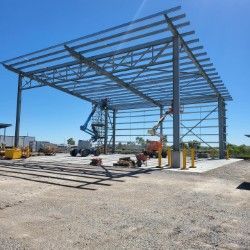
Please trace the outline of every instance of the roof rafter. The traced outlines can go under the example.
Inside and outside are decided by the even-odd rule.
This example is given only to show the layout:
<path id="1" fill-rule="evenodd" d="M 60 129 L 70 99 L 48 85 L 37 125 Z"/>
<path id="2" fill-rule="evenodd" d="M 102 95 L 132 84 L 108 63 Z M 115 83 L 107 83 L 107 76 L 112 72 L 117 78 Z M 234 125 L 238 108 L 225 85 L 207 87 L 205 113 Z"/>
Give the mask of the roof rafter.
<path id="1" fill-rule="evenodd" d="M 181 98 L 184 103 L 216 102 L 220 96 L 226 101 L 232 100 L 231 96 L 203 48 L 199 43 L 194 31 L 188 27 L 190 23 L 186 19 L 185 14 L 180 11 L 180 7 L 166 10 L 113 27 L 87 35 L 11 59 L 0 62 L 8 69 L 25 77 L 22 86 L 22 90 L 26 90 L 46 86 L 51 87 L 92 103 L 99 103 L 102 98 L 109 98 L 109 108 L 129 109 L 136 106 L 141 107 L 158 107 L 163 105 L 167 100 L 172 99 L 172 70 L 173 58 L 172 41 L 174 36 L 178 35 L 180 41 L 179 54 Z M 193 100 L 183 100 L 189 97 Z"/>
<path id="2" fill-rule="evenodd" d="M 30 78 L 30 79 L 35 81 L 41 83 L 42 85 L 49 86 L 56 89 L 69 94 L 77 97 L 84 100 L 94 104 L 99 104 L 93 100 L 92 100 L 89 98 L 74 92 L 67 89 L 65 89 L 54 84 L 50 83 L 35 76 L 28 74 L 27 73 L 16 69 L 9 65 L 3 63 L 3 66 L 7 69 L 17 74 Z"/>
<path id="3" fill-rule="evenodd" d="M 106 77 L 115 82 L 119 85 L 124 88 L 145 100 L 149 102 L 155 104 L 153 105 L 161 107 L 161 103 L 158 102 L 146 95 L 141 92 L 132 86 L 128 84 L 119 78 L 102 68 L 98 65 L 92 61 L 89 60 L 82 55 L 66 45 L 64 45 L 65 49 L 70 53 L 72 57 L 76 58 L 78 61 L 87 65 L 91 68 L 95 70 L 98 74 L 106 76 Z"/>
<path id="4" fill-rule="evenodd" d="M 197 67 L 201 73 L 203 77 L 207 80 L 208 83 L 215 92 L 217 96 L 221 95 L 207 74 L 194 55 L 192 51 L 187 44 L 183 38 L 179 33 L 179 32 L 176 28 L 171 20 L 167 15 L 168 14 L 163 14 L 170 29 L 173 35 L 177 35 L 180 40 L 181 44 L 186 52 L 187 54 L 193 62 Z"/>

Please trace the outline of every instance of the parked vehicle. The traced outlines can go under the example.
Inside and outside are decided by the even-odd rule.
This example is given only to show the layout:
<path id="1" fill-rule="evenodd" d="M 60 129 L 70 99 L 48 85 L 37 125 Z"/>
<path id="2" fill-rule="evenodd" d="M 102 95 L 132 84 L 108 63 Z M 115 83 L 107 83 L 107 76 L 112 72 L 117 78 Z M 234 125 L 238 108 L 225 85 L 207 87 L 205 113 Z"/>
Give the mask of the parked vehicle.
<path id="1" fill-rule="evenodd" d="M 73 146 L 70 151 L 70 155 L 74 157 L 77 157 L 75 156 L 80 155 L 82 157 L 87 157 L 89 155 L 99 156 L 102 153 L 103 149 L 102 147 L 92 147 L 92 145 L 91 141 L 83 140 L 79 140 L 78 142 L 78 146 Z"/>

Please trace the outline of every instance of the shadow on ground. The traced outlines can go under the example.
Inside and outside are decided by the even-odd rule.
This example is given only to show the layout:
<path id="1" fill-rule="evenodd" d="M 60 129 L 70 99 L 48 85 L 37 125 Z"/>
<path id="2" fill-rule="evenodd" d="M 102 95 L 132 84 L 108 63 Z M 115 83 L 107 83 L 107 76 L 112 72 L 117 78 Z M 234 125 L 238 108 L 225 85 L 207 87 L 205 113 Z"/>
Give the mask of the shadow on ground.
<path id="1" fill-rule="evenodd" d="M 123 176 L 124 177 L 138 178 L 138 175 L 143 174 L 147 174 L 154 170 L 150 169 L 139 169 L 119 168 L 107 166 L 93 166 L 81 164 L 81 165 L 74 164 L 68 163 L 62 163 L 48 162 L 44 163 L 34 162 L 30 162 L 26 163 L 22 162 L 14 162 L 12 163 L 0 162 L 0 176 L 8 177 L 41 183 L 48 184 L 65 187 L 80 189 L 92 190 L 96 190 L 98 186 L 111 186 L 113 182 L 124 182 Z"/>

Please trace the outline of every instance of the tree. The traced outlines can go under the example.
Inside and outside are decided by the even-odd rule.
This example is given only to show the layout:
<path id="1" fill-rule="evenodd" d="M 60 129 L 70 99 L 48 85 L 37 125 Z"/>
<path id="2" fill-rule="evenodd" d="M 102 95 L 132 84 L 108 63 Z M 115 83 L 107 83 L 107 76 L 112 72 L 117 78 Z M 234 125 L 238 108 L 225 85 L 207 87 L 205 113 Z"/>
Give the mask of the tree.
<path id="1" fill-rule="evenodd" d="M 167 145 L 168 139 L 167 140 L 167 135 L 163 135 L 161 139 L 162 139 L 163 148 L 164 147 L 168 146 Z"/>
<path id="2" fill-rule="evenodd" d="M 69 138 L 67 141 L 67 144 L 70 145 L 74 146 L 75 144 L 75 142 L 73 138 Z"/>
<path id="3" fill-rule="evenodd" d="M 143 137 L 136 137 L 136 142 L 137 144 L 142 146 L 143 148 L 146 144 L 146 143 Z"/>
<path id="4" fill-rule="evenodd" d="M 199 149 L 201 145 L 201 143 L 195 140 L 191 141 L 189 141 L 188 144 L 189 148 L 194 147 L 195 149 Z"/>
<path id="5" fill-rule="evenodd" d="M 187 144 L 184 142 L 180 142 L 180 147 L 183 148 L 187 148 Z"/>

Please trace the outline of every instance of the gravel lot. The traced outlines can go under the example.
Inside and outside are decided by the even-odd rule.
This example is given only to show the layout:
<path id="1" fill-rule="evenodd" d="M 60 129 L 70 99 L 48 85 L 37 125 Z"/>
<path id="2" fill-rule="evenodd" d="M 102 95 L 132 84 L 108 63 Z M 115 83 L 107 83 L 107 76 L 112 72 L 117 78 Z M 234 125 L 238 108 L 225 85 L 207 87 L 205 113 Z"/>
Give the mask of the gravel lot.
<path id="1" fill-rule="evenodd" d="M 242 161 L 201 174 L 195 173 L 184 173 L 162 170 L 140 170 L 109 167 L 105 168 L 56 162 L 51 161 L 46 164 L 17 162 L 11 163 L 0 161 L 0 249 L 122 249 L 249 249 L 250 244 L 249 225 L 250 212 L 249 214 L 250 195 L 249 191 L 236 188 L 243 182 L 250 182 L 250 162 Z"/>

